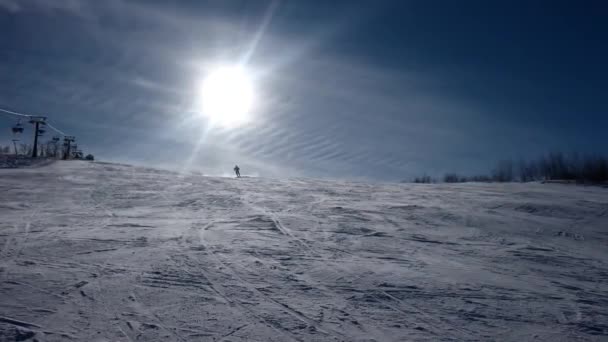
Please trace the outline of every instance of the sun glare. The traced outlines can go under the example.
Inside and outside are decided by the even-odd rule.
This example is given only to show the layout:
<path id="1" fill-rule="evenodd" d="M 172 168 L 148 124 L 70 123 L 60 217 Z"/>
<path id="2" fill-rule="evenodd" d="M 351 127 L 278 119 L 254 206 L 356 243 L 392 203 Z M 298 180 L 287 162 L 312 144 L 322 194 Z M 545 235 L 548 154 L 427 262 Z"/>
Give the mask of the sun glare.
<path id="1" fill-rule="evenodd" d="M 246 123 L 249 119 L 250 110 L 253 103 L 253 90 L 251 81 L 246 72 L 240 67 L 222 67 L 211 72 L 204 81 L 201 89 L 202 112 L 212 123 L 231 128 Z"/>

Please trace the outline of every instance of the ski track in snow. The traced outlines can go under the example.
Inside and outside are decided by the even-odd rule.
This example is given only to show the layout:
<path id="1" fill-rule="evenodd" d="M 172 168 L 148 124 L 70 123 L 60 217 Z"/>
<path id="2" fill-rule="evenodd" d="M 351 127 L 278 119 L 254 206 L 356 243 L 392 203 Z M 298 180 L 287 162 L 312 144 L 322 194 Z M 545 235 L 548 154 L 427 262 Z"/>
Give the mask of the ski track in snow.
<path id="1" fill-rule="evenodd" d="M 608 341 L 608 189 L 554 184 L 464 184 L 452 185 L 380 184 L 319 180 L 274 180 L 259 178 L 232 179 L 195 176 L 117 164 L 69 161 L 28 168 L 0 170 L 0 341 L 444 341 Z"/>

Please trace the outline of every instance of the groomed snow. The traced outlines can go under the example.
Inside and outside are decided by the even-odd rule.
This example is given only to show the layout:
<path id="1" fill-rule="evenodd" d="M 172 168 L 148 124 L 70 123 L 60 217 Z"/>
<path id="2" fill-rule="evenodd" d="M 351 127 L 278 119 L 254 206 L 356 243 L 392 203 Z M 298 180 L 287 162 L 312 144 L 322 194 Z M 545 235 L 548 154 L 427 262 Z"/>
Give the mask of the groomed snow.
<path id="1" fill-rule="evenodd" d="M 414 341 L 607 341 L 608 332 L 608 189 L 556 184 L 473 184 L 451 185 L 378 184 L 307 180 L 237 179 L 179 175 L 175 173 L 121 165 L 67 161 L 36 168 L 0 170 L 0 341 Z"/>

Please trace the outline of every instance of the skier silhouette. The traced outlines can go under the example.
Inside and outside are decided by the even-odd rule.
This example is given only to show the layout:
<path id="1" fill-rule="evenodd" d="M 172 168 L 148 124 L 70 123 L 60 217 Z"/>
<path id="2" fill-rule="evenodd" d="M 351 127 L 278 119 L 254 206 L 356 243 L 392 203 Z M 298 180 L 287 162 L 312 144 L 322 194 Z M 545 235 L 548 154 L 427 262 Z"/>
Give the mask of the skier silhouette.
<path id="1" fill-rule="evenodd" d="M 239 179 L 241 177 L 240 173 L 240 169 L 238 165 L 235 165 L 234 170 L 236 174 L 236 175 Z"/>

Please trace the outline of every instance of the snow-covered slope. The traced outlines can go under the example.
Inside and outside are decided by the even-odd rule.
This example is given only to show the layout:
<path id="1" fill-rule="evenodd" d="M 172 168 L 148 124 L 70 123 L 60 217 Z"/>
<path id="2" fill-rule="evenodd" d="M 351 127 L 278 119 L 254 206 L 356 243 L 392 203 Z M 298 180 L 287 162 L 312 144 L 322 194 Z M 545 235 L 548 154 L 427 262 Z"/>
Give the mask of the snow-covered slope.
<path id="1" fill-rule="evenodd" d="M 592 341 L 608 340 L 608 189 L 551 184 L 485 184 L 439 185 L 370 184 L 308 180 L 229 179 L 179 175 L 150 169 L 100 163 L 59 162 L 39 168 L 0 170 L 0 340 L 85 341 L 483 341 L 495 340 Z"/>

